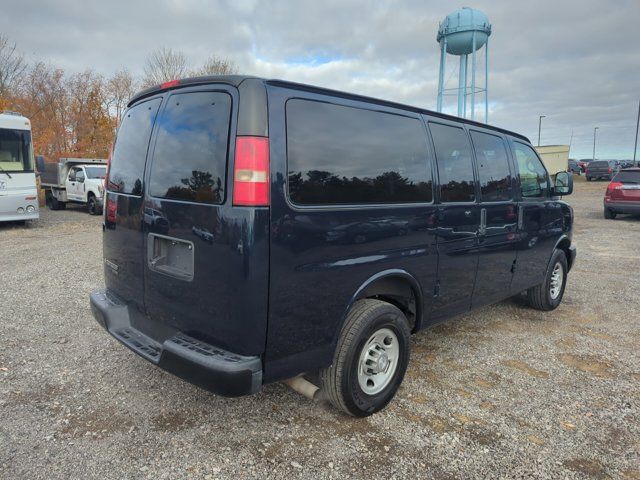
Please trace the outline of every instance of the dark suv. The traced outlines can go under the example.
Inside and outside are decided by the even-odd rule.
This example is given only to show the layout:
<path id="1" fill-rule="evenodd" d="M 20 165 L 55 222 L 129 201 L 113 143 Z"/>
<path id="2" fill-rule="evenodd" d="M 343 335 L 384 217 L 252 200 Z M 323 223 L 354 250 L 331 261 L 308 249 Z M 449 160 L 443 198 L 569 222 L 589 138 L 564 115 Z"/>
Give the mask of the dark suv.
<path id="1" fill-rule="evenodd" d="M 413 107 L 295 83 L 236 76 L 194 78 L 171 82 L 140 92 L 131 101 L 117 135 L 107 181 L 104 226 L 104 266 L 106 290 L 91 294 L 92 313 L 108 332 L 144 358 L 185 379 L 218 394 L 233 396 L 255 393 L 266 383 L 296 378 L 301 382 L 314 381 L 333 404 L 352 415 L 365 416 L 382 409 L 393 397 L 402 380 L 409 361 L 410 334 L 456 315 L 526 291 L 529 303 L 536 309 L 551 310 L 559 305 L 576 252 L 571 240 L 573 211 L 557 196 L 572 193 L 571 174 L 561 171 L 553 182 L 526 137 L 487 125 Z"/>
<path id="2" fill-rule="evenodd" d="M 585 173 L 587 181 L 602 179 L 611 180 L 614 175 L 620 170 L 620 166 L 618 162 L 614 160 L 605 160 L 597 161 L 597 160 L 589 163 L 589 164 L 586 168 Z"/>

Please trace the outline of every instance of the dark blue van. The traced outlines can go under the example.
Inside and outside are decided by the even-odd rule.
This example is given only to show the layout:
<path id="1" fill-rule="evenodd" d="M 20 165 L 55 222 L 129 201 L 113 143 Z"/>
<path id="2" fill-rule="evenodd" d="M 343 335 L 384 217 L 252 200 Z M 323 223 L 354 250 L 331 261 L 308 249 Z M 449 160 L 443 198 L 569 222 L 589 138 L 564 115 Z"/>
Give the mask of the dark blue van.
<path id="1" fill-rule="evenodd" d="M 235 396 L 256 393 L 264 384 L 306 375 L 300 382 L 313 382 L 334 405 L 352 415 L 366 416 L 386 407 L 406 374 L 411 334 L 456 315 L 525 292 L 532 307 L 550 311 L 559 305 L 575 255 L 572 237 L 573 211 L 559 196 L 572 193 L 571 174 L 562 171 L 552 180 L 527 138 L 499 128 L 422 109 L 306 85 L 240 76 L 219 76 L 176 80 L 141 92 L 132 99 L 117 134 L 106 184 L 104 223 L 104 266 L 106 289 L 91 294 L 91 307 L 98 322 L 122 343 L 156 365 L 217 394 Z"/>

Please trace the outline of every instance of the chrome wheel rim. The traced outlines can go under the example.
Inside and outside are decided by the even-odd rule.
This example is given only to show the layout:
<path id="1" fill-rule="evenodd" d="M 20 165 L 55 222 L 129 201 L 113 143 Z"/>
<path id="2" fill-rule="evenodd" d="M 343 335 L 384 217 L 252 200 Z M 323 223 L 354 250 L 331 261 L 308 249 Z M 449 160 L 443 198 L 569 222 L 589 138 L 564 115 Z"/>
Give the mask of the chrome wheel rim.
<path id="1" fill-rule="evenodd" d="M 397 369 L 400 349 L 398 339 L 395 333 L 390 329 L 386 328 L 382 328 L 371 335 L 364 345 L 359 358 L 358 369 L 358 379 L 359 385 L 363 392 L 369 395 L 374 395 L 382 391 L 391 381 Z"/>
<path id="2" fill-rule="evenodd" d="M 558 261 L 554 267 L 551 277 L 550 288 L 550 293 L 551 299 L 555 300 L 559 297 L 562 287 L 564 274 L 562 265 Z"/>

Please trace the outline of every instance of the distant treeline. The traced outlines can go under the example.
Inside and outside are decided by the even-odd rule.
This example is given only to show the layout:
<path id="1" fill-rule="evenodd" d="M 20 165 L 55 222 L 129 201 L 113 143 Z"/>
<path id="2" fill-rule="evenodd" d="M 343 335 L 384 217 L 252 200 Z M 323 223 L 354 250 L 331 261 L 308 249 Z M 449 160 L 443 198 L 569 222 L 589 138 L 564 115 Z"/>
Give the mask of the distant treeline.
<path id="1" fill-rule="evenodd" d="M 68 73 L 61 68 L 45 61 L 28 62 L 16 45 L 7 36 L 0 34 L 0 111 L 9 110 L 18 112 L 31 120 L 35 153 L 51 160 L 66 156 L 107 158 L 118 124 L 129 100 L 137 90 L 172 79 L 198 75 L 236 73 L 235 63 L 227 59 L 212 56 L 199 68 L 190 68 L 185 53 L 164 48 L 154 51 L 147 57 L 142 78 L 137 78 L 125 68 L 108 77 L 99 74 L 90 67 L 80 73 Z"/>

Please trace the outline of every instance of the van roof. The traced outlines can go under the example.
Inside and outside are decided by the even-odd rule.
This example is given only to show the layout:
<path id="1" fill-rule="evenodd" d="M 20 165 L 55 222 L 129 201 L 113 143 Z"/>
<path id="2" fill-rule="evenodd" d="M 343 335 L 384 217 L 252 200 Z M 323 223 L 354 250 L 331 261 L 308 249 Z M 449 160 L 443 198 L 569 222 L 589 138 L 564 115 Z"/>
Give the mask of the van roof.
<path id="1" fill-rule="evenodd" d="M 156 85 L 141 91 L 134 95 L 128 104 L 129 107 L 141 99 L 163 91 L 186 86 L 213 83 L 224 83 L 237 87 L 246 80 L 251 79 L 261 81 L 268 85 L 329 95 L 342 98 L 367 102 L 394 108 L 399 108 L 418 113 L 488 129 L 516 137 L 530 143 L 529 139 L 524 135 L 498 127 L 476 121 L 426 109 L 376 98 L 311 85 L 276 79 L 267 79 L 259 77 L 243 75 L 213 75 L 207 76 L 191 77 Z"/>

